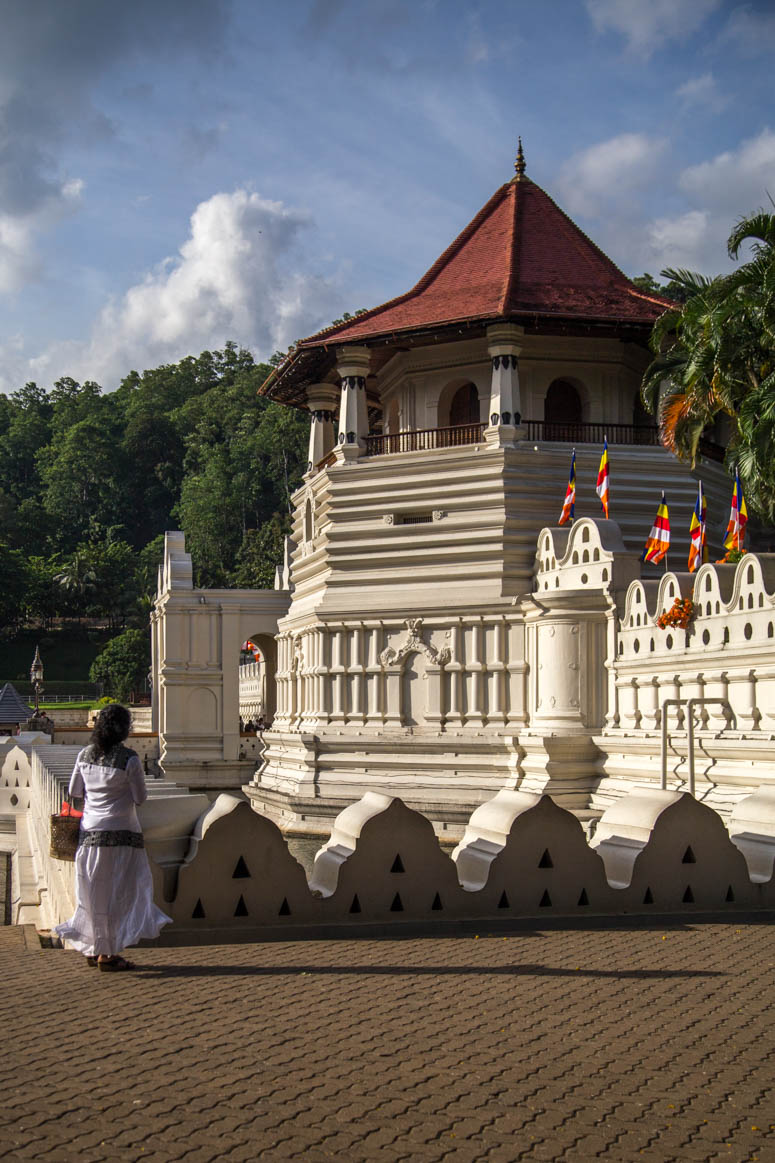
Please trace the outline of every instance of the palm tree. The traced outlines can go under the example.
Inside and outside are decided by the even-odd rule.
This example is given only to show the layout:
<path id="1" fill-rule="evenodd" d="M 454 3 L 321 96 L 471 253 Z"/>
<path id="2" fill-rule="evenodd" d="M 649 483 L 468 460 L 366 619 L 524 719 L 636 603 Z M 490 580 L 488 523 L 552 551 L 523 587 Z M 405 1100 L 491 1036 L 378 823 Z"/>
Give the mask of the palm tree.
<path id="1" fill-rule="evenodd" d="M 694 466 L 702 434 L 721 413 L 729 417 L 733 431 L 727 452 L 727 465 L 739 468 L 752 508 L 769 521 L 775 514 L 775 215 L 762 212 L 740 220 L 727 241 L 730 257 L 737 258 L 743 242 L 752 241 L 753 258 L 729 275 L 710 279 L 681 269 L 660 272 L 686 291 L 686 303 L 667 310 L 654 325 L 651 344 L 655 357 L 644 376 L 642 392 L 645 405 L 657 416 L 662 442 L 677 455 Z"/>
<path id="2" fill-rule="evenodd" d="M 71 600 L 76 609 L 79 623 L 88 594 L 96 588 L 96 574 L 85 554 L 80 551 L 76 550 L 61 570 L 54 576 L 54 580 L 59 584 Z"/>

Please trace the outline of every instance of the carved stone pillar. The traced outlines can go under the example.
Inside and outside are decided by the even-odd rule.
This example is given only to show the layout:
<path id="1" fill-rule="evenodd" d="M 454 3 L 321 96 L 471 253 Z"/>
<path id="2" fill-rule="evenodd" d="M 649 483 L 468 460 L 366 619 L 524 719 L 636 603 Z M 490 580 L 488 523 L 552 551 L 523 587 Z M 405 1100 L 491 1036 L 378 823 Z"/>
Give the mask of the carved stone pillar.
<path id="1" fill-rule="evenodd" d="M 526 432 L 521 425 L 521 404 L 518 359 L 521 349 L 524 329 L 514 324 L 495 324 L 487 328 L 488 348 L 492 366 L 491 388 L 488 415 L 488 425 L 485 431 L 486 442 L 501 445 L 508 445 L 525 438 Z"/>
<path id="2" fill-rule="evenodd" d="M 367 631 L 368 637 L 368 661 L 366 669 L 367 697 L 367 722 L 377 725 L 383 721 L 382 670 L 379 660 L 379 655 L 382 645 L 382 633 L 380 627 L 372 627 Z"/>
<path id="3" fill-rule="evenodd" d="M 344 631 L 338 627 L 333 633 L 331 675 L 332 696 L 331 713 L 331 722 L 341 724 L 345 722 L 344 707 L 344 692 L 345 670 L 343 663 L 344 639 Z"/>
<path id="4" fill-rule="evenodd" d="M 483 696 L 484 668 L 481 658 L 481 622 L 474 622 L 471 628 L 471 648 L 470 655 L 466 660 L 466 668 L 469 698 L 466 713 L 466 722 L 475 725 L 483 724 Z"/>
<path id="5" fill-rule="evenodd" d="M 363 646 L 363 627 L 357 626 L 350 633 L 351 652 L 348 670 L 351 693 L 351 705 L 347 715 L 348 722 L 362 723 L 366 721 L 364 701 L 365 673 L 362 654 Z"/>
<path id="6" fill-rule="evenodd" d="M 346 460 L 357 459 L 365 450 L 365 439 L 368 434 L 368 412 L 366 396 L 366 377 L 369 371 L 370 359 L 369 349 L 362 347 L 348 347 L 339 349 L 337 356 L 337 370 L 341 378 L 341 395 L 337 444 L 339 455 Z"/>
<path id="7" fill-rule="evenodd" d="M 756 678 L 753 669 L 739 673 L 730 673 L 729 678 L 729 698 L 736 716 L 738 729 L 745 731 L 756 730 L 759 726 L 760 715 L 756 705 Z"/>
<path id="8" fill-rule="evenodd" d="M 489 693 L 487 717 L 489 722 L 502 723 L 506 721 L 506 706 L 505 702 L 506 686 L 505 679 L 504 622 L 496 621 L 492 627 L 492 655 L 487 661 L 489 676 Z"/>
<path id="9" fill-rule="evenodd" d="M 457 622 L 451 629 L 450 648 L 450 660 L 446 668 L 449 678 L 449 690 L 446 720 L 449 725 L 458 726 L 462 723 L 462 675 L 463 667 L 460 660 L 460 626 Z"/>
<path id="10" fill-rule="evenodd" d="M 728 707 L 723 705 L 729 699 L 728 676 L 726 671 L 705 673 L 705 698 L 721 700 L 717 703 L 710 704 L 706 708 L 708 729 L 717 732 L 727 729 L 730 724 L 730 715 Z"/>
<path id="11" fill-rule="evenodd" d="M 646 676 L 639 680 L 638 699 L 638 705 L 640 712 L 640 727 L 645 730 L 657 731 L 660 727 L 659 690 L 658 678 L 651 676 Z"/>
<path id="12" fill-rule="evenodd" d="M 319 383 L 307 386 L 307 401 L 311 419 L 307 473 L 314 473 L 320 461 L 332 451 L 335 445 L 334 423 L 335 409 L 339 394 L 335 385 L 327 383 Z"/>

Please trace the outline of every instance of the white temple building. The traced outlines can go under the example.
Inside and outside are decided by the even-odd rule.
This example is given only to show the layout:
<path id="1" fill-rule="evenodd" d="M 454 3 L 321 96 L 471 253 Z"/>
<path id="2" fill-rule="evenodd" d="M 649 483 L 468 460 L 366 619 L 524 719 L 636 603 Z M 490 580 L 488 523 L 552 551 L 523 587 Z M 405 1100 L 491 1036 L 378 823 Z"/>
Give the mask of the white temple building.
<path id="1" fill-rule="evenodd" d="M 300 343 L 261 389 L 270 398 L 311 413 L 309 468 L 296 495 L 292 541 L 275 591 L 196 590 L 181 533 L 169 534 L 153 620 L 155 713 L 166 777 L 209 792 L 241 787 L 255 809 L 287 829 L 327 833 L 338 812 L 370 790 L 396 796 L 431 819 L 438 832 L 458 837 L 473 809 L 503 788 L 548 793 L 582 817 L 594 817 L 632 785 L 690 786 L 721 812 L 775 777 L 771 748 L 775 730 L 775 559 L 750 554 L 737 566 L 703 566 L 694 576 L 686 573 L 690 519 L 700 478 L 708 499 L 710 560 L 720 556 L 731 490 L 720 447 L 707 442 L 693 471 L 665 450 L 639 401 L 651 327 L 667 303 L 636 288 L 525 173 L 520 150 L 514 179 L 503 185 L 409 293 Z M 262 648 L 262 711 L 269 725 L 260 762 L 239 758 L 239 645 L 248 637 Z M 663 488 L 673 531 L 667 571 L 639 561 Z M 694 618 L 687 629 L 660 630 L 655 619 L 678 598 L 694 595 Z M 610 521 L 604 518 L 594 489 L 604 436 L 610 449 Z M 557 527 L 575 446 L 578 487 L 575 524 Z"/>

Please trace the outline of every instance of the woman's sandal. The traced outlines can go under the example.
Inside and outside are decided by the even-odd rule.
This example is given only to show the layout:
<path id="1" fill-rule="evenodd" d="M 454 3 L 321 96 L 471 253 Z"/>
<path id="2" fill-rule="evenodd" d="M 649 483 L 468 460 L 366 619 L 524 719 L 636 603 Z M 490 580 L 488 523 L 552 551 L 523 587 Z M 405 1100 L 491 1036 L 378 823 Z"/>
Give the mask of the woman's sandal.
<path id="1" fill-rule="evenodd" d="M 90 967 L 98 967 L 99 959 L 97 955 L 87 955 L 86 959 L 87 963 Z"/>
<path id="2" fill-rule="evenodd" d="M 120 956 L 116 955 L 103 960 L 98 960 L 98 968 L 102 971 L 106 971 L 110 972 L 117 971 L 129 971 L 135 969 L 135 964 L 127 960 Z"/>

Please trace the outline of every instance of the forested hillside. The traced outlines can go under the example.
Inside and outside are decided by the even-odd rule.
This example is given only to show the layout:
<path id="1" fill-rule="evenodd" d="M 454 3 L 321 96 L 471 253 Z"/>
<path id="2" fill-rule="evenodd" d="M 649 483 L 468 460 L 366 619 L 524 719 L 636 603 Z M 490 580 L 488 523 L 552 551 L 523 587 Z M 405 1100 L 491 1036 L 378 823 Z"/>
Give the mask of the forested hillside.
<path id="1" fill-rule="evenodd" d="M 308 426 L 304 415 L 256 396 L 269 368 L 232 343 L 224 348 L 141 373 L 130 372 L 115 392 L 105 394 L 97 384 L 62 378 L 48 392 L 32 382 L 0 401 L 0 625 L 7 629 L 26 624 L 51 626 L 56 618 L 102 618 L 115 630 L 127 624 L 146 625 L 166 528 L 184 529 L 199 585 L 271 586 L 289 521 L 290 495 L 299 484 L 306 459 Z"/>

